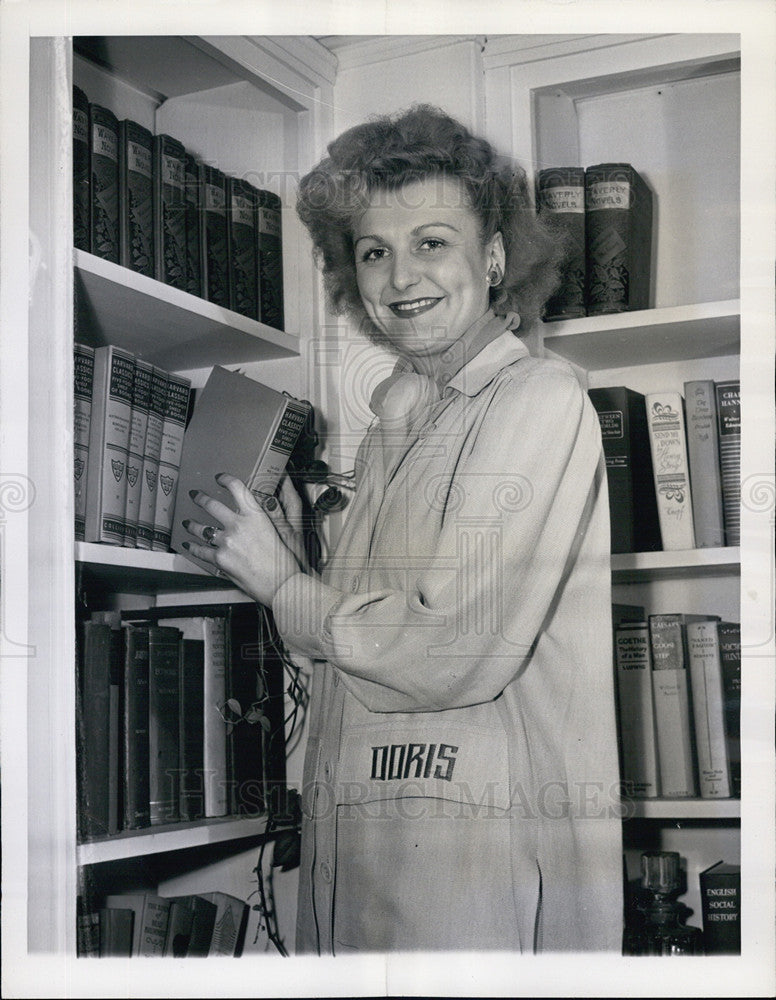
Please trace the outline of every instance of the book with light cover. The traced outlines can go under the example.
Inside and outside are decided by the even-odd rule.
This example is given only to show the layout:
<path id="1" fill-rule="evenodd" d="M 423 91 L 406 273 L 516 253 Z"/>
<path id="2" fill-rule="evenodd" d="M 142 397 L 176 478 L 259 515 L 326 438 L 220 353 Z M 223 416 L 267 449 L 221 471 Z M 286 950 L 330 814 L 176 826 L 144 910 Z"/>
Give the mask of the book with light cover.
<path id="1" fill-rule="evenodd" d="M 273 494 L 285 470 L 288 459 L 305 424 L 311 405 L 270 388 L 248 376 L 215 366 L 204 388 L 197 392 L 193 413 L 184 437 L 176 503 L 173 520 L 171 548 L 207 569 L 213 570 L 182 548 L 182 542 L 194 540 L 181 524 L 186 519 L 209 523 L 212 519 L 190 498 L 190 491 L 199 489 L 234 509 L 232 494 L 218 485 L 214 477 L 220 473 L 228 473 L 243 481 L 259 500 Z"/>

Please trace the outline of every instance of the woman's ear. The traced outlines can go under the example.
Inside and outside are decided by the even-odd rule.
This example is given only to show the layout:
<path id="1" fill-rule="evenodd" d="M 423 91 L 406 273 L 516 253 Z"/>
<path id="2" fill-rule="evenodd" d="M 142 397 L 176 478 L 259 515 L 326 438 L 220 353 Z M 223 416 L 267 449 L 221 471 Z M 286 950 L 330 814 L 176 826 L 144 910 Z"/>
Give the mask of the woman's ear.
<path id="1" fill-rule="evenodd" d="M 489 269 L 496 265 L 503 276 L 505 272 L 505 252 L 503 238 L 501 232 L 497 232 L 490 241 L 488 247 L 487 268 Z"/>

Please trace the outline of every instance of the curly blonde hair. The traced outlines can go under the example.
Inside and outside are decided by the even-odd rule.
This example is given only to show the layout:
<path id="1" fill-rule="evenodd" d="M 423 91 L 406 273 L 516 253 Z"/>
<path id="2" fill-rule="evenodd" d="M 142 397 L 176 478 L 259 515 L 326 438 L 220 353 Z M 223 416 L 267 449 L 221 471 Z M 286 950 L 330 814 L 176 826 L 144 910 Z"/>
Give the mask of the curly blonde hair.
<path id="1" fill-rule="evenodd" d="M 525 172 L 518 166 L 503 163 L 487 140 L 475 136 L 464 126 L 439 108 L 421 103 L 394 115 L 381 115 L 346 131 L 328 145 L 328 154 L 300 182 L 296 212 L 309 231 L 322 272 L 329 302 L 334 313 L 350 315 L 373 340 L 381 341 L 381 334 L 368 318 L 357 287 L 353 240 L 354 223 L 366 208 L 371 195 L 378 190 L 396 190 L 412 182 L 435 176 L 451 177 L 461 182 L 471 208 L 479 218 L 483 246 L 499 231 L 504 241 L 506 260 L 504 280 L 490 291 L 490 304 L 496 313 L 519 312 L 523 331 L 537 319 L 545 302 L 557 286 L 565 247 L 559 231 L 532 210 Z"/>

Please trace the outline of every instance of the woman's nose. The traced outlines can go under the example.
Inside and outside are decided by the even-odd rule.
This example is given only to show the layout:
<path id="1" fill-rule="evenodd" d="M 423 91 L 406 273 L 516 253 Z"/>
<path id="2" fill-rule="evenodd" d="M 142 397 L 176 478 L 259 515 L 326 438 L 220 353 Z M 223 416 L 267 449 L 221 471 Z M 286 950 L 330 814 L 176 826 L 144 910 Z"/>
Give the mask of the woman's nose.
<path id="1" fill-rule="evenodd" d="M 416 263 L 409 254 L 395 253 L 393 258 L 391 272 L 391 284 L 396 290 L 401 291 L 413 285 L 418 282 L 419 278 L 418 268 Z"/>

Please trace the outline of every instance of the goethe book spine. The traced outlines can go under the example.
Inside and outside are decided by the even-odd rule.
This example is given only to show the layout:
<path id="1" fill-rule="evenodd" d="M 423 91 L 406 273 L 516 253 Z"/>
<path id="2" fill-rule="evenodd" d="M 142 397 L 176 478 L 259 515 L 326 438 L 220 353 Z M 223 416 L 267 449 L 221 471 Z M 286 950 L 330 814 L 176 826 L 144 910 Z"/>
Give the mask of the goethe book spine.
<path id="1" fill-rule="evenodd" d="M 93 399 L 89 443 L 89 461 L 85 526 L 85 540 L 123 545 L 125 528 L 126 472 L 131 416 L 134 370 L 134 355 L 112 345 L 95 349 Z"/>
<path id="2" fill-rule="evenodd" d="M 586 203 L 587 289 L 587 310 L 589 315 L 644 309 L 649 307 L 652 230 L 652 193 L 640 174 L 628 163 L 604 163 L 587 168 L 585 176 Z"/>
<path id="3" fill-rule="evenodd" d="M 537 177 L 537 207 L 540 215 L 550 216 L 561 231 L 566 243 L 566 249 L 559 288 L 548 301 L 543 319 L 548 320 L 582 317 L 586 315 L 585 295 L 586 279 L 585 238 L 585 180 L 584 169 L 580 167 L 558 167 L 539 170 Z"/>
<path id="4" fill-rule="evenodd" d="M 686 439 L 684 409 L 684 401 L 678 392 L 647 393 L 646 405 L 661 536 L 664 550 L 679 550 L 692 549 L 695 542 Z"/>
<path id="5" fill-rule="evenodd" d="M 647 622 L 624 622 L 615 630 L 615 648 L 622 757 L 622 778 L 626 793 L 634 797 L 653 798 L 659 794 L 659 777 L 649 633 Z"/>
<path id="6" fill-rule="evenodd" d="M 94 348 L 77 342 L 74 346 L 74 490 L 75 512 L 75 540 L 85 540 L 85 526 L 90 426 L 91 420 L 94 368 Z"/>

